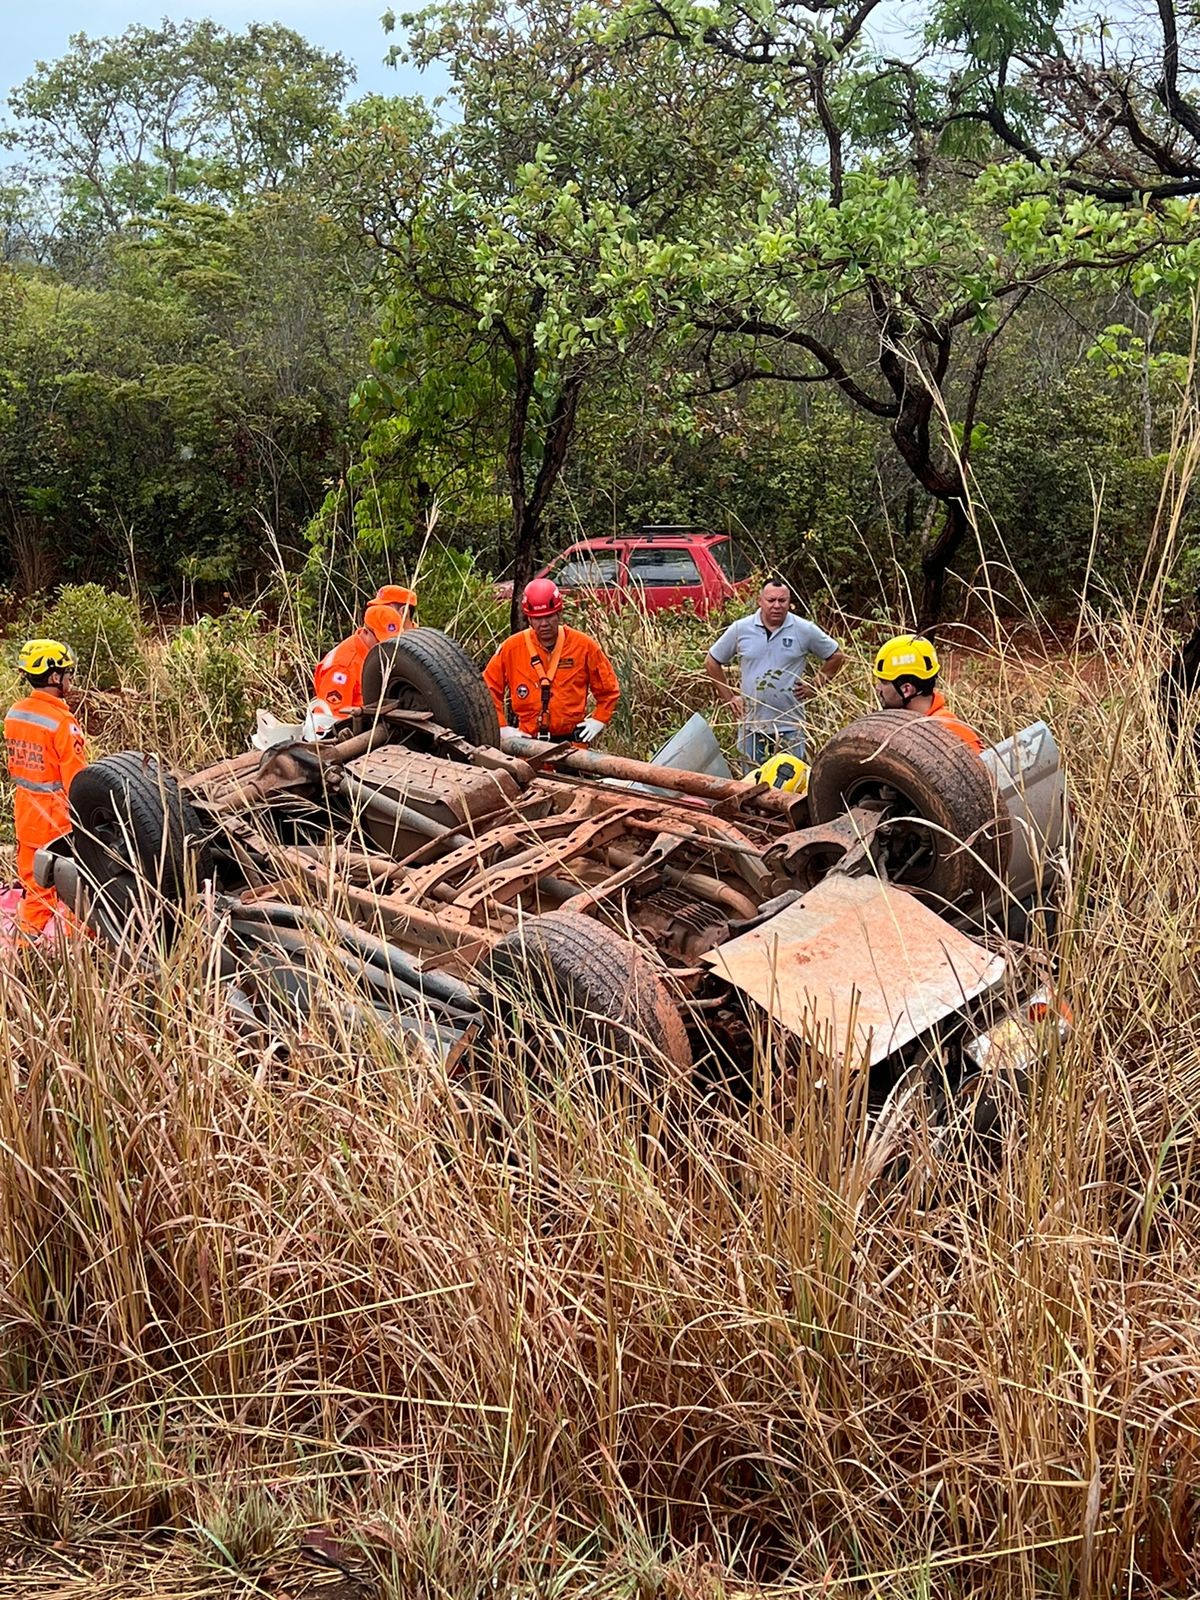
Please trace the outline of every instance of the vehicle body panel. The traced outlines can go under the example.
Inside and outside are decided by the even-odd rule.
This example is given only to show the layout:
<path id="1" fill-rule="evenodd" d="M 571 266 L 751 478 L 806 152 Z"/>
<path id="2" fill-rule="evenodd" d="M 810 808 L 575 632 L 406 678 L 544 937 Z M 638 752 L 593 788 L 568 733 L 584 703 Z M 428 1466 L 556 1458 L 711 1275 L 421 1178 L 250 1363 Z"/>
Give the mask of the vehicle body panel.
<path id="1" fill-rule="evenodd" d="M 1067 820 L 1066 783 L 1057 746 L 1047 723 L 1039 720 L 983 753 L 983 759 L 996 780 L 999 793 L 1013 819 L 1012 852 L 1004 892 L 1018 901 L 1037 894 L 1066 838 Z"/>
<path id="2" fill-rule="evenodd" d="M 771 919 L 701 957 L 793 1034 L 820 1042 L 825 1055 L 874 1066 L 1004 981 L 1005 960 L 952 926 L 909 893 L 873 878 L 833 874 Z"/>

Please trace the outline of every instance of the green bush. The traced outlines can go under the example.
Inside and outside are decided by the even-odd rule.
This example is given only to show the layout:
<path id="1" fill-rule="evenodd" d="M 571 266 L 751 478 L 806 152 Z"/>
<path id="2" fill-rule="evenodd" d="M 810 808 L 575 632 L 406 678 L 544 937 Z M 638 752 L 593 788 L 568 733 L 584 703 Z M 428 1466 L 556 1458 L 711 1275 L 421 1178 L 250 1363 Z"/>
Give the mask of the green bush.
<path id="1" fill-rule="evenodd" d="M 348 634 L 361 622 L 363 611 L 380 586 L 386 582 L 411 583 L 418 595 L 420 623 L 450 633 L 474 656 L 485 659 L 508 632 L 509 602 L 498 598 L 492 579 L 480 569 L 473 553 L 432 539 L 421 549 L 409 550 L 409 565 L 387 570 L 382 555 L 344 538 L 326 540 L 327 528 L 321 532 L 313 521 L 309 559 L 291 600 L 314 647 L 314 657 Z"/>
<path id="2" fill-rule="evenodd" d="M 429 546 L 421 556 L 414 584 L 419 598 L 419 617 L 422 624 L 440 629 L 455 637 L 471 654 L 485 660 L 508 633 L 509 601 L 498 599 L 493 582 L 478 569 L 473 554 L 437 543 Z"/>
<path id="3" fill-rule="evenodd" d="M 141 680 L 144 675 L 144 631 L 136 605 L 130 597 L 93 583 L 64 586 L 48 609 L 27 607 L 22 619 L 22 631 L 27 636 L 59 639 L 70 645 L 77 658 L 81 686 L 105 690 L 118 689 L 124 682 Z"/>
<path id="4" fill-rule="evenodd" d="M 255 706 L 278 700 L 278 682 L 285 674 L 287 664 L 280 660 L 280 638 L 256 611 L 234 608 L 222 615 L 202 617 L 179 628 L 169 641 L 163 661 L 169 692 L 165 709 L 179 733 L 186 729 L 190 748 L 179 756 L 189 761 L 204 762 L 243 748 L 253 727 Z"/>
<path id="5" fill-rule="evenodd" d="M 1053 613 L 1071 614 L 1086 579 L 1096 600 L 1113 593 L 1126 600 L 1138 574 L 1155 525 L 1166 462 L 1164 455 L 1146 455 L 1137 417 L 1121 397 L 1107 392 L 1088 368 L 1068 373 L 1052 386 L 1011 399 L 997 412 L 987 448 L 974 463 L 979 494 L 999 534 L 999 543 L 985 523 L 985 544 L 993 559 L 992 581 L 1003 598 L 1016 588 L 1003 569 L 1008 565 L 1023 585 Z M 1195 540 L 1195 513 L 1185 510 L 1184 541 Z"/>

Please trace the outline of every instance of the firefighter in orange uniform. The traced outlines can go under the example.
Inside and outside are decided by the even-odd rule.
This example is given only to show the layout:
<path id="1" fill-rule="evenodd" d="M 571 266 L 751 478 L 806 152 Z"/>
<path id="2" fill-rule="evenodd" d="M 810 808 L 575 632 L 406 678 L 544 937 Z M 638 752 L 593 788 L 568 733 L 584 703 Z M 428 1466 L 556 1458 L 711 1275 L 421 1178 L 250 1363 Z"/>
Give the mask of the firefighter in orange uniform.
<path id="1" fill-rule="evenodd" d="M 562 624 L 563 596 L 551 579 L 539 578 L 528 583 L 522 598 L 522 608 L 530 626 L 506 640 L 485 667 L 483 677 L 495 703 L 501 724 L 506 723 L 505 694 L 518 728 L 523 734 L 555 741 L 572 740 L 591 745 L 607 727 L 621 693 L 614 669 L 600 646 L 585 633 Z M 595 705 L 589 715 L 589 693 Z"/>
<path id="2" fill-rule="evenodd" d="M 72 781 L 86 763 L 83 734 L 66 699 L 76 662 L 68 646 L 58 641 L 39 639 L 23 643 L 17 664 L 30 685 L 30 693 L 8 711 L 4 725 L 8 770 L 14 789 L 14 819 L 17 844 L 17 870 L 24 890 L 17 921 L 25 935 L 38 935 L 49 925 L 59 901 L 54 889 L 37 887 L 32 873 L 35 851 L 71 829 L 67 795 Z"/>
<path id="3" fill-rule="evenodd" d="M 362 705 L 362 673 L 365 660 L 376 644 L 398 636 L 414 625 L 394 606 L 376 601 L 366 606 L 363 625 L 326 654 L 317 665 L 314 676 L 314 699 L 323 702 L 336 717 L 343 718 Z"/>
<path id="4" fill-rule="evenodd" d="M 952 712 L 937 685 L 940 664 L 932 642 L 920 636 L 904 635 L 892 638 L 882 646 L 877 656 L 874 672 L 878 698 L 883 709 L 907 710 L 937 720 L 978 755 L 986 748 L 981 736 Z"/>
<path id="5" fill-rule="evenodd" d="M 379 589 L 375 598 L 376 603 L 391 606 L 398 610 L 404 619 L 405 631 L 418 626 L 417 615 L 418 596 L 415 590 L 397 584 L 385 584 Z"/>

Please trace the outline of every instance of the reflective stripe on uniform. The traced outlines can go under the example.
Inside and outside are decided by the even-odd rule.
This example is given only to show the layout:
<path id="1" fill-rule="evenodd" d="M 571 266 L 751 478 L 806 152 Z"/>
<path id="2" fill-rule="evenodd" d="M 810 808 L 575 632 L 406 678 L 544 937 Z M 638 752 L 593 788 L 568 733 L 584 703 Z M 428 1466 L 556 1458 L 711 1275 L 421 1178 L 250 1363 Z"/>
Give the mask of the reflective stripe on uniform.
<path id="1" fill-rule="evenodd" d="M 23 723 L 41 728 L 53 732 L 58 730 L 59 722 L 55 719 L 33 711 L 18 709 L 13 709 L 8 714 L 4 721 Z"/>
<path id="2" fill-rule="evenodd" d="M 61 792 L 64 786 L 61 781 L 38 782 L 20 777 L 12 776 L 11 781 L 15 787 L 34 793 L 46 793 Z"/>

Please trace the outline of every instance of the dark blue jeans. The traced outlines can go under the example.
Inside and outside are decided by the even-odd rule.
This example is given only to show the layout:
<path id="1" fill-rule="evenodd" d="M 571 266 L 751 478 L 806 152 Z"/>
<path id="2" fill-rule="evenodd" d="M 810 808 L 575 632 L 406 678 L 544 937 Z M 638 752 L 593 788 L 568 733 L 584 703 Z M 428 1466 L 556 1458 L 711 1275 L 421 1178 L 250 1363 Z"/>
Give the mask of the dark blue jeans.
<path id="1" fill-rule="evenodd" d="M 738 735 L 738 748 L 750 768 L 757 768 L 773 753 L 790 753 L 803 760 L 805 749 L 805 735 L 802 729 L 781 727 L 765 730 L 741 725 Z"/>

